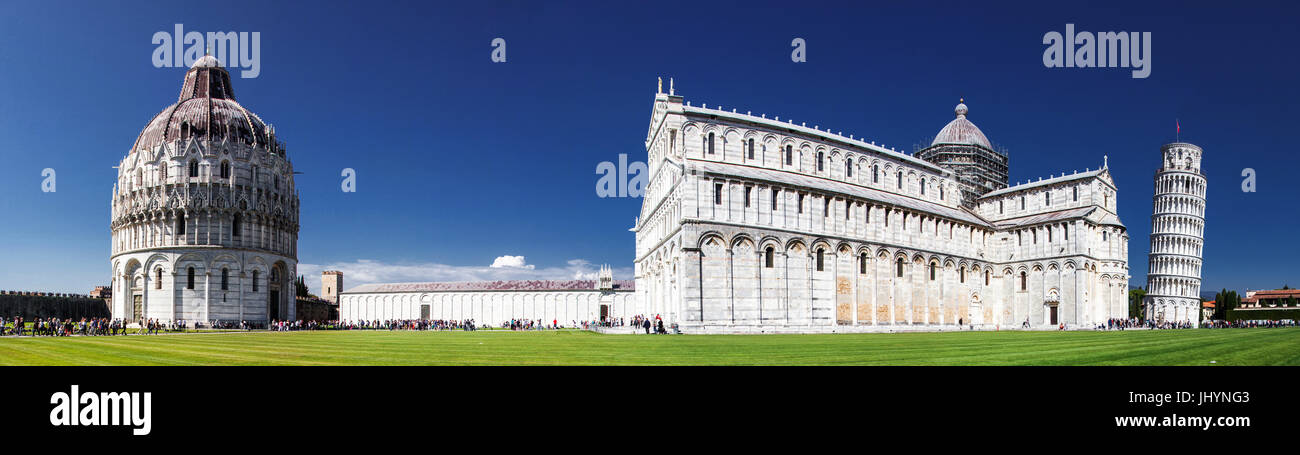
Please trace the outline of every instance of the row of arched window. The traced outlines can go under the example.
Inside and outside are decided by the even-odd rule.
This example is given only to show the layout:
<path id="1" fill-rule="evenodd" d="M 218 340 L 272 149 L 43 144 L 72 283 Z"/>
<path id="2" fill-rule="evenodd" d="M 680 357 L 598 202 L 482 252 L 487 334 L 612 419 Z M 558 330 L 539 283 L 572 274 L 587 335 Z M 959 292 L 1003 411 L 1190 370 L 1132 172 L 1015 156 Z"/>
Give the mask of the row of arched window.
<path id="1" fill-rule="evenodd" d="M 187 267 L 187 276 L 186 289 L 191 290 L 195 289 L 195 284 L 196 272 L 194 267 Z M 220 289 L 224 291 L 229 289 L 229 268 L 222 268 L 220 280 Z M 252 270 L 251 283 L 253 293 L 259 291 L 259 270 Z M 156 289 L 161 289 L 162 283 L 162 268 L 156 269 L 156 280 L 155 278 Z"/>
<path id="2" fill-rule="evenodd" d="M 761 148 L 762 152 L 766 153 L 768 147 L 764 144 L 757 144 L 753 138 L 742 141 L 742 155 L 749 160 L 755 159 L 756 148 Z M 715 145 L 717 141 L 717 135 L 713 131 L 702 136 L 702 149 L 706 155 L 716 155 Z M 825 163 L 826 159 L 824 151 L 818 151 L 815 156 L 815 166 L 816 172 L 826 172 Z M 785 166 L 793 166 L 793 145 L 785 145 L 783 152 Z M 844 165 L 844 174 L 846 178 L 854 178 L 854 162 L 852 158 L 846 158 Z M 872 165 L 872 184 L 880 184 L 880 172 L 879 165 Z M 904 173 L 900 170 L 897 175 L 897 189 L 904 190 Z M 920 195 L 926 195 L 925 180 L 922 177 Z M 945 190 L 941 184 L 939 190 L 939 199 L 945 199 Z M 724 150 L 726 145 L 726 140 L 724 136 L 723 141 Z"/>
<path id="3" fill-rule="evenodd" d="M 825 271 L 825 248 L 818 248 L 815 257 L 815 271 Z M 764 268 L 774 268 L 774 257 L 775 251 L 774 247 L 768 246 L 764 252 Z M 859 254 L 859 273 L 864 274 L 868 273 L 870 258 L 868 254 L 864 252 Z M 901 257 L 896 259 L 895 263 L 896 267 L 896 277 L 903 278 L 905 260 Z M 936 274 L 937 264 L 932 262 L 928 265 L 929 280 L 933 281 L 936 280 Z M 966 282 L 965 268 L 959 268 L 959 280 L 962 284 Z M 991 276 L 991 272 L 985 269 L 985 286 L 989 285 Z"/>

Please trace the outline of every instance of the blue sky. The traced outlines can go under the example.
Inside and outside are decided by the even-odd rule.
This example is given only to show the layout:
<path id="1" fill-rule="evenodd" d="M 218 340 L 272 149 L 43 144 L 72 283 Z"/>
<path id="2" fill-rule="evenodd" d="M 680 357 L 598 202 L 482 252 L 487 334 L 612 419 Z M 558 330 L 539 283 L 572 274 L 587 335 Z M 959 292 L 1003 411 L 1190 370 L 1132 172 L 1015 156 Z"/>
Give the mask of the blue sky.
<path id="1" fill-rule="evenodd" d="M 641 201 L 597 198 L 595 166 L 624 154 L 641 161 L 656 76 L 672 77 L 685 100 L 794 119 L 908 150 L 946 125 L 959 96 L 970 106 L 970 117 L 994 142 L 1010 150 L 1011 182 L 1099 166 L 1106 154 L 1120 190 L 1120 217 L 1130 230 L 1131 284 L 1144 285 L 1152 187 L 1161 144 L 1173 141 L 1175 118 L 1182 122 L 1182 139 L 1204 147 L 1209 190 L 1203 288 L 1246 290 L 1300 284 L 1292 260 L 1300 251 L 1292 235 L 1300 218 L 1290 170 L 1300 163 L 1294 150 L 1297 56 L 1293 49 L 1295 6 L 1263 4 L 1234 8 L 1139 2 L 1048 4 L 961 2 L 816 3 L 702 2 L 309 2 L 224 2 L 221 8 L 190 2 L 125 3 L 6 2 L 0 6 L 0 158 L 0 288 L 84 293 L 109 281 L 109 199 L 117 165 L 149 119 L 176 99 L 184 69 L 153 67 L 151 36 L 181 23 L 188 30 L 261 32 L 261 75 L 232 81 L 240 103 L 277 127 L 297 171 L 301 197 L 300 268 L 315 289 L 321 268 L 341 268 L 352 285 L 365 281 L 579 276 L 606 262 L 629 279 L 634 243 L 630 228 Z M 1064 30 L 1067 22 L 1080 31 L 1153 32 L 1151 76 L 1134 80 L 1127 69 L 1044 68 L 1044 33 Z M 790 62 L 790 41 L 799 36 L 808 42 L 807 63 Z M 490 42 L 499 36 L 507 41 L 507 63 L 492 63 Z M 357 170 L 357 193 L 340 192 L 342 168 Z M 1258 171 L 1258 192 L 1241 192 L 1242 168 Z M 57 170 L 57 193 L 40 192 L 43 168 Z"/>

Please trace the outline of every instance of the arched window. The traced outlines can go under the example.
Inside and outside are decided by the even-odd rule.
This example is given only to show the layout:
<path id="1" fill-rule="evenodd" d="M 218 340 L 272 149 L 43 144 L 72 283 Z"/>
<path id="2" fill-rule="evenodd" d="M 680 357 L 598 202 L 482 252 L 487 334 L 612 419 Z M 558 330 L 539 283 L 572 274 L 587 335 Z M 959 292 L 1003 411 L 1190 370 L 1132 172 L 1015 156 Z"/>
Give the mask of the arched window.
<path id="1" fill-rule="evenodd" d="M 220 168 L 220 178 L 226 179 L 230 177 L 230 166 L 228 161 L 222 161 Z"/>
<path id="2" fill-rule="evenodd" d="M 942 185 L 938 187 L 940 192 L 939 194 L 939 198 L 940 200 L 944 200 L 944 188 Z"/>
<path id="3" fill-rule="evenodd" d="M 985 273 L 985 278 L 984 283 L 985 281 L 985 286 L 988 286 L 990 284 L 991 272 L 986 270 Z"/>
<path id="4" fill-rule="evenodd" d="M 860 254 L 859 263 L 859 274 L 866 274 L 867 272 L 868 257 L 865 252 Z"/>
<path id="5" fill-rule="evenodd" d="M 924 178 L 923 177 L 920 181 L 920 193 L 921 195 L 925 195 L 926 183 Z"/>
<path id="6" fill-rule="evenodd" d="M 715 153 L 714 151 L 715 135 L 714 133 L 710 132 L 708 136 L 707 145 L 707 154 L 711 155 Z"/>
<path id="7" fill-rule="evenodd" d="M 902 258 L 898 258 L 896 261 L 896 276 L 899 278 L 903 277 L 903 266 L 904 262 Z"/>
<path id="8" fill-rule="evenodd" d="M 847 159 L 846 162 L 845 167 L 846 177 L 852 177 L 853 175 L 853 166 L 852 159 Z"/>
<path id="9" fill-rule="evenodd" d="M 1021 196 L 1020 200 L 1021 210 L 1025 210 L 1026 208 L 1026 201 L 1025 196 Z"/>
<path id="10" fill-rule="evenodd" d="M 964 267 L 960 267 L 962 268 L 959 268 L 959 277 L 960 283 L 964 283 L 965 281 L 965 271 Z"/>
<path id="11" fill-rule="evenodd" d="M 824 152 L 818 152 L 816 162 L 816 168 L 818 172 L 824 171 L 824 165 L 823 167 L 824 159 Z"/>
<path id="12" fill-rule="evenodd" d="M 178 213 L 177 216 L 175 226 L 175 235 L 185 235 L 186 223 L 185 217 L 184 213 Z"/>
<path id="13" fill-rule="evenodd" d="M 232 237 L 238 238 L 237 237 L 241 236 L 241 226 L 242 220 L 240 214 L 235 213 L 232 218 L 231 233 Z"/>
<path id="14" fill-rule="evenodd" d="M 873 165 L 872 170 L 872 182 L 875 183 L 879 183 L 879 166 L 877 165 Z"/>
<path id="15" fill-rule="evenodd" d="M 162 289 L 162 268 L 157 268 L 155 274 L 155 289 Z"/>
<path id="16" fill-rule="evenodd" d="M 788 166 L 792 165 L 792 145 L 787 145 L 785 149 L 785 164 Z"/>
<path id="17" fill-rule="evenodd" d="M 1027 276 L 1026 272 L 1021 272 L 1020 277 L 1020 287 L 1022 291 L 1028 290 L 1027 289 Z"/>
<path id="18" fill-rule="evenodd" d="M 229 273 L 227 268 L 223 268 L 221 274 L 221 290 L 228 290 Z"/>
<path id="19" fill-rule="evenodd" d="M 1069 233 L 1068 224 L 1063 224 L 1062 227 L 1063 232 L 1064 236 L 1064 240 L 1068 241 L 1069 239 Z"/>
<path id="20" fill-rule="evenodd" d="M 1103 236 L 1103 240 L 1104 242 L 1108 241 L 1108 231 L 1104 231 L 1102 232 Z"/>
<path id="21" fill-rule="evenodd" d="M 1045 196 L 1044 203 L 1045 206 L 1050 206 L 1051 202 L 1050 190 L 1049 192 L 1045 192 Z"/>
<path id="22" fill-rule="evenodd" d="M 193 267 L 189 267 L 187 270 L 187 289 L 194 289 L 195 283 L 195 271 Z"/>
<path id="23" fill-rule="evenodd" d="M 166 161 L 159 166 L 159 172 L 160 182 L 165 183 L 168 177 L 168 171 L 167 166 L 168 168 Z"/>
<path id="24" fill-rule="evenodd" d="M 1003 201 L 1000 200 L 998 204 L 999 206 L 999 214 L 1003 214 L 1004 212 L 1004 205 Z"/>
<path id="25" fill-rule="evenodd" d="M 1073 201 L 1078 201 L 1078 187 L 1074 187 L 1073 190 Z"/>
<path id="26" fill-rule="evenodd" d="M 754 159 L 754 138 L 753 140 L 752 138 L 747 141 L 748 145 L 748 153 L 747 158 L 750 159 Z"/>
<path id="27" fill-rule="evenodd" d="M 824 271 L 824 249 L 819 247 L 817 251 L 816 262 L 816 271 Z"/>
<path id="28" fill-rule="evenodd" d="M 774 248 L 770 246 L 766 248 L 764 255 L 765 259 L 764 264 L 765 262 L 765 268 L 774 268 Z"/>
<path id="29" fill-rule="evenodd" d="M 259 272 L 258 270 L 252 270 L 252 292 L 258 292 Z"/>
<path id="30" fill-rule="evenodd" d="M 198 162 L 195 160 L 191 160 L 189 163 L 189 177 L 198 177 L 199 173 L 198 168 L 199 170 Z"/>
<path id="31" fill-rule="evenodd" d="M 899 170 L 897 180 L 897 186 L 900 191 L 903 187 L 903 172 Z"/>
<path id="32" fill-rule="evenodd" d="M 932 281 L 936 279 L 936 265 L 935 263 L 931 263 L 929 269 L 929 279 Z"/>

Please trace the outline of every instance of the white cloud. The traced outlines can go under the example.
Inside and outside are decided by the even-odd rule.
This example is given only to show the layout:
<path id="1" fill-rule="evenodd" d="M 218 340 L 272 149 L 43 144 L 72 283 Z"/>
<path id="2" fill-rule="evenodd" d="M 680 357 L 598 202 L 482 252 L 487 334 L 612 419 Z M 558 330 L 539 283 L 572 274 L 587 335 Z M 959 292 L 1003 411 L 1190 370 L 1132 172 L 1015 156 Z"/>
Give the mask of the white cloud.
<path id="1" fill-rule="evenodd" d="M 564 266 L 540 267 L 526 263 L 523 256 L 502 256 L 495 259 L 491 266 L 462 266 L 428 262 L 406 263 L 390 263 L 379 260 L 361 259 L 350 262 L 336 262 L 324 264 L 299 263 L 297 272 L 304 277 L 312 293 L 319 294 L 321 271 L 336 270 L 344 273 L 344 290 L 363 284 L 384 283 L 451 281 L 538 280 L 595 279 L 600 267 L 586 260 L 574 259 L 567 261 Z M 631 280 L 634 274 L 632 267 L 613 268 L 614 279 Z"/>
<path id="2" fill-rule="evenodd" d="M 497 257 L 490 266 L 492 268 L 511 268 L 534 269 L 535 265 L 527 265 L 524 256 L 512 256 L 506 255 Z"/>

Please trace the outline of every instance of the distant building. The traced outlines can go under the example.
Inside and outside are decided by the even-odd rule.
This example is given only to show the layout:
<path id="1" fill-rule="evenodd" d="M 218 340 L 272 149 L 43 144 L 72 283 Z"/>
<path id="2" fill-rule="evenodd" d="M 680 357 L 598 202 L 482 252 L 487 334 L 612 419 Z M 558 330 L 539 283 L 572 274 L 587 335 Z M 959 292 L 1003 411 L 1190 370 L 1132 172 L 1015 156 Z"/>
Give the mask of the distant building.
<path id="1" fill-rule="evenodd" d="M 653 317 L 653 312 L 638 302 L 633 281 L 614 281 L 610 267 L 602 267 L 597 280 L 536 280 L 365 284 L 340 293 L 339 318 L 346 321 L 403 320 L 472 320 L 481 325 L 499 325 L 512 319 L 527 319 L 550 324 L 553 320 L 568 327 L 580 322 L 626 318 L 638 315 Z"/>
<path id="2" fill-rule="evenodd" d="M 1246 297 L 1242 299 L 1238 308 L 1243 309 L 1251 308 L 1256 309 L 1300 307 L 1300 290 L 1259 290 L 1255 291 L 1247 291 Z"/>
<path id="3" fill-rule="evenodd" d="M 89 294 L 91 298 L 111 299 L 112 295 L 112 290 L 111 286 L 96 286 Z"/>
<path id="4" fill-rule="evenodd" d="M 343 273 L 339 271 L 323 271 L 321 278 L 321 298 L 336 305 L 339 305 L 339 295 L 342 291 L 343 285 Z"/>
<path id="5" fill-rule="evenodd" d="M 1216 305 L 1216 301 L 1208 301 L 1202 303 L 1202 320 L 1212 320 L 1215 311 Z"/>

